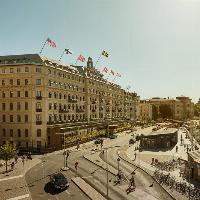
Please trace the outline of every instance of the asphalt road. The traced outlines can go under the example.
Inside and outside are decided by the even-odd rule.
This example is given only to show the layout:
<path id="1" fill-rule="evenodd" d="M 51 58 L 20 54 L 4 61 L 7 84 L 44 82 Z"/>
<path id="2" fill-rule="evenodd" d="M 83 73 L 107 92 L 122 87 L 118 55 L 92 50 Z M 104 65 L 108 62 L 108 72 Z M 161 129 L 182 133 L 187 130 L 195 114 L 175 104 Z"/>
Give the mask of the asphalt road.
<path id="1" fill-rule="evenodd" d="M 70 182 L 70 187 L 66 190 L 60 193 L 55 193 L 52 189 L 49 184 L 49 179 L 48 175 L 60 170 L 63 165 L 63 157 L 62 153 L 56 155 L 54 154 L 44 157 L 45 162 L 39 164 L 33 168 L 26 174 L 26 178 L 31 195 L 33 200 L 55 200 L 53 199 L 60 200 L 64 199 L 83 200 L 88 199 L 84 193 L 83 195 L 82 191 L 70 181 L 70 178 L 76 176 L 80 176 L 88 183 L 104 196 L 106 196 L 107 186 L 106 171 L 100 168 L 96 165 L 83 158 L 83 155 L 89 153 L 94 146 L 91 142 L 83 145 L 79 151 L 73 150 L 70 154 L 68 161 L 68 165 L 70 169 L 66 172 L 64 172 L 66 176 Z M 135 191 L 127 195 L 126 190 L 128 186 L 128 181 L 125 181 L 118 185 L 114 185 L 113 182 L 117 178 L 109 172 L 109 199 L 117 200 L 128 199 L 132 199 L 139 200 L 143 199 L 148 200 L 171 200 L 171 197 L 163 190 L 161 186 L 154 182 L 152 178 L 139 169 L 136 169 L 135 180 L 137 186 Z M 118 145 L 122 146 L 127 145 L 130 137 L 130 135 L 124 134 L 116 139 L 111 140 L 107 138 L 104 142 L 104 146 L 106 147 Z M 117 150 L 121 148 L 113 148 L 108 150 L 108 163 L 117 169 Z M 130 177 L 130 173 L 136 168 L 122 160 L 120 162 L 120 168 L 123 172 L 126 178 Z M 75 172 L 74 164 L 77 160 L 79 163 L 77 173 Z M 153 183 L 155 185 L 152 187 L 148 187 Z M 101 159 L 105 159 L 103 155 Z"/>

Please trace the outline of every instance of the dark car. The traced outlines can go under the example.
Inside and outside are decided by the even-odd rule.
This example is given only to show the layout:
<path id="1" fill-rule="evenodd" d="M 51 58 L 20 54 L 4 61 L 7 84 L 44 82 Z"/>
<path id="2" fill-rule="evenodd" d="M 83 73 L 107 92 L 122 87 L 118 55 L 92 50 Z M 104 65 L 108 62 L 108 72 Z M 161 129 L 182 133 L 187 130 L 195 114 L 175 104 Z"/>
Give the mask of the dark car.
<path id="1" fill-rule="evenodd" d="M 117 138 L 117 135 L 113 134 L 109 134 L 108 133 L 107 138 L 113 139 Z"/>
<path id="2" fill-rule="evenodd" d="M 100 144 L 104 143 L 103 142 L 103 139 L 98 139 L 94 141 L 94 143 L 95 145 Z"/>
<path id="3" fill-rule="evenodd" d="M 134 144 L 135 142 L 135 140 L 131 138 L 129 141 L 129 144 Z"/>
<path id="4" fill-rule="evenodd" d="M 69 188 L 69 182 L 68 182 L 66 177 L 61 173 L 56 173 L 50 176 L 50 182 L 56 191 L 57 190 L 63 190 L 67 188 L 68 186 Z"/>

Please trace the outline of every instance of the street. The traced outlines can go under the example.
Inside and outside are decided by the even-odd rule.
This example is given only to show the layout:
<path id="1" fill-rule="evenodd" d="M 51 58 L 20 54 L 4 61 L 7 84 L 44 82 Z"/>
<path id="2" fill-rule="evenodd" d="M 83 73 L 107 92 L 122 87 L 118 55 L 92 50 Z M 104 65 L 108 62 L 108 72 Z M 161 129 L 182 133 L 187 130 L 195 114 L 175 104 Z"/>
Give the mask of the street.
<path id="1" fill-rule="evenodd" d="M 61 151 L 57 154 L 51 154 L 42 158 L 43 162 L 39 164 L 33 168 L 26 174 L 26 178 L 29 189 L 33 200 L 36 199 L 67 199 L 89 199 L 83 192 L 69 180 L 76 175 L 81 177 L 94 188 L 105 197 L 106 197 L 107 186 L 106 171 L 90 161 L 87 160 L 82 156 L 92 152 L 90 150 L 95 148 L 92 141 L 88 143 L 81 145 L 81 147 L 78 151 L 74 148 L 72 149 L 68 159 L 68 166 L 70 170 L 63 172 L 66 176 L 70 182 L 70 187 L 66 190 L 60 193 L 55 193 L 51 188 L 49 183 L 49 179 L 48 175 L 60 170 L 63 165 L 63 156 Z M 119 163 L 120 169 L 126 178 L 122 183 L 118 185 L 114 185 L 112 181 L 116 180 L 116 176 L 110 173 L 108 174 L 109 178 L 108 193 L 109 199 L 119 200 L 122 199 L 141 199 L 145 198 L 150 200 L 157 199 L 167 200 L 172 199 L 168 193 L 148 175 L 144 172 L 138 168 L 129 164 L 121 159 Z M 108 149 L 108 164 L 112 166 L 117 169 L 118 165 L 117 158 L 118 158 L 117 151 L 121 151 L 128 146 L 127 146 L 130 135 L 122 133 L 118 138 L 112 140 L 110 139 L 105 139 L 104 143 L 104 147 L 113 147 L 117 145 L 121 147 L 112 148 Z M 126 190 L 128 186 L 128 178 L 130 178 L 131 174 L 135 169 L 135 176 L 136 190 L 127 195 Z M 77 174 L 74 167 L 74 163 L 78 161 L 78 167 Z M 105 153 L 104 156 L 101 152 L 100 156 L 102 159 L 102 161 L 105 161 Z M 154 187 L 149 187 L 152 183 Z"/>

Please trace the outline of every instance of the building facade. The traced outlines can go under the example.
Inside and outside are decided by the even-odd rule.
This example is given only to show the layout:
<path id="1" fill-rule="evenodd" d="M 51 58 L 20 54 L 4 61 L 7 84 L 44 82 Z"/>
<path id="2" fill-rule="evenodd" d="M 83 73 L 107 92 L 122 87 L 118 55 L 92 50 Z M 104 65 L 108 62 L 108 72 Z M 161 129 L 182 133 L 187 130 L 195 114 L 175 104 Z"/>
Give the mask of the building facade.
<path id="1" fill-rule="evenodd" d="M 142 121 L 147 122 L 151 120 L 152 120 L 152 105 L 148 102 L 150 101 L 144 101 L 146 100 L 142 101 L 142 99 L 139 104 L 139 111 L 140 115 L 139 113 L 139 118 L 138 120 Z"/>
<path id="2" fill-rule="evenodd" d="M 88 58 L 87 66 L 69 66 L 36 54 L 26 54 L 28 55 L 6 56 L 0 56 L 0 106 L 1 110 L 0 119 L 0 145 L 9 142 L 19 147 L 27 147 L 48 148 L 56 145 L 54 142 L 61 143 L 61 138 L 59 133 L 76 125 L 87 125 L 87 127 L 95 122 L 102 123 L 106 121 L 119 120 L 135 120 L 136 114 L 136 104 L 138 101 L 138 97 L 136 93 L 129 93 L 122 89 L 119 85 L 109 82 L 104 78 L 102 73 L 93 67 L 92 58 Z M 79 135 L 81 131 L 70 132 Z"/>
<path id="3" fill-rule="evenodd" d="M 181 120 L 192 119 L 194 116 L 194 104 L 189 97 L 181 96 L 179 96 L 175 98 L 177 99 L 169 98 L 162 98 L 156 97 L 151 99 L 145 100 L 148 101 L 152 106 L 156 107 L 158 117 L 161 117 L 160 112 L 161 109 L 159 108 L 163 105 L 167 105 L 170 108 L 171 112 L 171 118 L 177 120 Z M 153 112 L 155 112 L 154 110 Z"/>

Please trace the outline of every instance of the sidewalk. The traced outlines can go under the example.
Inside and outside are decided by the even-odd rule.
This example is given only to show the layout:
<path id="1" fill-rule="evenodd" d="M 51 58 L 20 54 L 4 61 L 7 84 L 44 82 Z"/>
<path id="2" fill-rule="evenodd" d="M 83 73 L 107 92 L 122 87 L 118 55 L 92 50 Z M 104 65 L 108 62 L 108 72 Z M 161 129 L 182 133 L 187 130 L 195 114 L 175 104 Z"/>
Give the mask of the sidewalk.
<path id="1" fill-rule="evenodd" d="M 80 177 L 75 177 L 71 179 L 88 197 L 92 200 L 106 200 L 103 196 L 92 187 L 87 183 Z"/>
<path id="2" fill-rule="evenodd" d="M 9 171 L 11 166 L 8 166 L 8 173 L 3 173 L 5 170 L 5 166 L 1 167 L 0 170 L 0 186 L 1 184 L 0 191 L 0 199 L 3 200 L 21 200 L 19 199 L 27 200 L 31 200 L 31 196 L 25 180 L 25 175 L 28 170 L 36 165 L 41 162 L 41 160 L 37 158 L 35 158 L 31 160 L 25 160 L 24 165 L 23 164 L 21 158 L 19 158 L 17 163 L 15 164 L 14 169 L 15 170 Z"/>
<path id="3" fill-rule="evenodd" d="M 177 145 L 172 149 L 168 151 L 144 151 L 140 152 L 135 150 L 136 145 L 133 145 L 127 149 L 121 152 L 119 152 L 119 154 L 122 158 L 130 163 L 131 163 L 138 166 L 152 176 L 153 176 L 154 172 L 156 169 L 155 167 L 151 165 L 152 159 L 152 158 L 156 159 L 160 162 L 166 161 L 179 158 L 186 160 L 187 160 L 187 154 L 186 145 L 191 145 L 190 139 L 186 139 L 186 133 L 179 130 L 178 133 L 178 141 Z M 173 191 L 168 187 L 164 185 L 162 185 L 163 188 L 178 200 L 181 200 L 188 199 L 182 195 L 174 190 Z M 172 177 L 173 175 L 177 181 L 184 181 L 182 177 L 179 177 L 179 168 L 175 170 L 170 172 Z M 179 146 L 178 147 L 178 152 L 176 152 L 176 146 Z M 181 137 L 183 140 L 182 144 L 181 142 Z M 135 155 L 136 152 L 136 157 Z M 169 172 L 165 172 L 168 173 L 169 173 Z"/>

